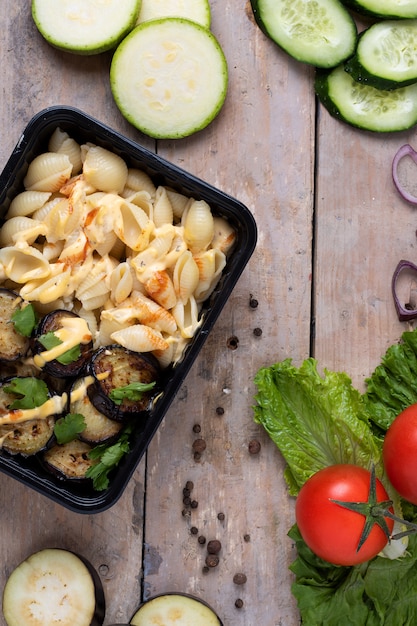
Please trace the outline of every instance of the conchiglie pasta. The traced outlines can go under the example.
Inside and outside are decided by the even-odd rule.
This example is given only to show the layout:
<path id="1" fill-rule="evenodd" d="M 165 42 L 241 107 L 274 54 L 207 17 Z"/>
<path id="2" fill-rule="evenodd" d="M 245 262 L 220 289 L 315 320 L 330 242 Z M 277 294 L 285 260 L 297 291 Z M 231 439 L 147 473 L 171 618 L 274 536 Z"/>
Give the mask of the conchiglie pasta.
<path id="1" fill-rule="evenodd" d="M 157 228 L 166 224 L 172 224 L 174 218 L 173 209 L 165 188 L 161 186 L 156 189 L 154 205 L 153 210 L 153 221 L 156 228 Z"/>
<path id="2" fill-rule="evenodd" d="M 34 279 L 44 279 L 50 276 L 51 272 L 50 264 L 40 251 L 30 246 L 19 248 L 10 246 L 0 249 L 0 264 L 2 265 L 5 276 L 16 283 L 22 284 Z"/>
<path id="3" fill-rule="evenodd" d="M 169 311 L 177 302 L 177 298 L 172 280 L 166 270 L 156 270 L 145 283 L 145 288 L 149 296 L 159 304 Z"/>
<path id="4" fill-rule="evenodd" d="M 125 300 L 131 293 L 133 286 L 133 278 L 129 263 L 125 262 L 117 265 L 112 272 L 110 278 L 110 294 L 112 302 L 119 304 Z"/>
<path id="5" fill-rule="evenodd" d="M 115 332 L 111 336 L 111 340 L 125 347 L 137 352 L 150 352 L 154 350 L 163 350 L 167 348 L 168 344 L 160 332 L 141 324 L 136 324 Z"/>
<path id="6" fill-rule="evenodd" d="M 36 280 L 27 282 L 21 289 L 19 293 L 24 300 L 31 301 L 38 301 L 43 304 L 53 302 L 66 295 L 67 295 L 70 279 L 70 270 L 63 271 L 65 272 L 60 271 L 57 273 L 53 272 L 53 275 L 44 281 Z"/>
<path id="7" fill-rule="evenodd" d="M 186 339 L 191 339 L 194 335 L 196 331 L 201 324 L 201 320 L 199 320 L 198 307 L 195 298 L 191 297 L 185 304 L 181 301 L 178 301 L 171 311 L 176 321 L 182 337 Z"/>
<path id="8" fill-rule="evenodd" d="M 154 227 L 145 212 L 139 207 L 122 199 L 117 208 L 117 214 L 115 220 L 114 230 L 119 239 L 125 243 L 130 248 L 135 251 L 143 250 L 148 245 L 150 237 Z"/>
<path id="9" fill-rule="evenodd" d="M 98 190 L 110 192 L 121 193 L 125 186 L 128 174 L 128 169 L 124 160 L 119 156 L 99 146 L 90 146 L 86 153 L 83 165 L 83 171 L 85 179 Z"/>
<path id="10" fill-rule="evenodd" d="M 46 192 L 31 190 L 33 191 L 24 191 L 20 193 L 12 200 L 5 217 L 6 220 L 17 216 L 29 216 L 42 207 L 49 199 L 51 195 L 51 192 Z"/>
<path id="11" fill-rule="evenodd" d="M 73 174 L 76 174 L 81 171 L 82 167 L 81 151 L 80 146 L 77 142 L 64 131 L 59 128 L 57 128 L 51 136 L 48 145 L 49 151 L 66 154 L 70 160 L 73 166 Z"/>
<path id="12" fill-rule="evenodd" d="M 33 244 L 39 235 L 45 235 L 48 229 L 46 225 L 40 221 L 35 220 L 29 217 L 21 216 L 17 216 L 6 221 L 0 230 L 0 246 L 7 246 L 23 242 L 28 243 L 29 245 Z"/>
<path id="13" fill-rule="evenodd" d="M 194 258 L 199 270 L 199 279 L 198 284 L 195 290 L 194 295 L 197 301 L 203 301 L 209 297 L 217 285 L 223 270 L 226 264 L 226 256 L 221 250 L 212 248 L 194 256 Z"/>
<path id="14" fill-rule="evenodd" d="M 173 275 L 173 282 L 175 291 L 178 298 L 184 303 L 191 297 L 198 285 L 199 279 L 199 270 L 198 266 L 189 250 L 187 250 L 180 256 L 175 265 Z"/>
<path id="15" fill-rule="evenodd" d="M 173 211 L 174 217 L 180 220 L 189 205 L 193 202 L 193 199 L 171 189 L 167 188 L 166 192 L 171 204 Z"/>
<path id="16" fill-rule="evenodd" d="M 236 240 L 236 232 L 231 225 L 226 219 L 219 216 L 214 216 L 213 221 L 214 230 L 213 237 L 210 247 L 221 250 L 225 254 L 229 253 L 234 244 Z"/>
<path id="17" fill-rule="evenodd" d="M 48 152 L 35 157 L 29 166 L 26 176 L 23 181 L 25 189 L 38 191 L 53 192 L 58 191 L 67 181 L 70 177 L 72 172 L 72 165 L 67 155 L 52 152 Z"/>
<path id="18" fill-rule="evenodd" d="M 150 176 L 143 171 L 139 169 L 135 168 L 129 168 L 125 185 L 125 187 L 122 192 L 123 197 L 126 197 L 137 191 L 144 191 L 148 192 L 151 198 L 155 196 L 156 188 Z"/>
<path id="19" fill-rule="evenodd" d="M 209 205 L 202 200 L 192 202 L 183 216 L 184 237 L 187 244 L 192 253 L 200 252 L 208 247 L 213 237 L 214 231 L 213 216 Z"/>

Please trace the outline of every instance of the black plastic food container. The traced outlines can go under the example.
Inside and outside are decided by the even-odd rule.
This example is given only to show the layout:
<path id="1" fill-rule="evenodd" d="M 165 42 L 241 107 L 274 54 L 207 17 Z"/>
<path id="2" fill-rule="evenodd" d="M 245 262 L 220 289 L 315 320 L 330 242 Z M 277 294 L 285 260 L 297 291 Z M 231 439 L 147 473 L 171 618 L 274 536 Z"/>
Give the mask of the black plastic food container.
<path id="1" fill-rule="evenodd" d="M 203 321 L 189 345 L 180 363 L 164 372 L 163 392 L 140 432 L 134 434 L 131 444 L 131 450 L 112 473 L 108 489 L 104 491 L 95 491 L 89 481 L 78 483 L 56 479 L 43 468 L 38 459 L 12 456 L 0 451 L 0 470 L 69 509 L 79 513 L 91 514 L 105 510 L 114 504 L 121 495 L 192 365 L 256 246 L 257 232 L 256 224 L 251 213 L 243 204 L 149 151 L 77 109 L 61 106 L 55 106 L 43 110 L 33 117 L 24 130 L 0 177 L 0 198 L 1 216 L 5 215 L 11 201 L 23 188 L 23 180 L 30 162 L 39 154 L 47 150 L 48 141 L 54 130 L 59 127 L 80 143 L 90 142 L 110 150 L 124 158 L 128 166 L 142 169 L 151 177 L 156 185 L 164 185 L 193 198 L 205 200 L 210 206 L 214 214 L 226 218 L 235 230 L 237 238 L 236 244 L 229 255 L 222 277 L 215 291 L 204 304 L 202 310 Z"/>

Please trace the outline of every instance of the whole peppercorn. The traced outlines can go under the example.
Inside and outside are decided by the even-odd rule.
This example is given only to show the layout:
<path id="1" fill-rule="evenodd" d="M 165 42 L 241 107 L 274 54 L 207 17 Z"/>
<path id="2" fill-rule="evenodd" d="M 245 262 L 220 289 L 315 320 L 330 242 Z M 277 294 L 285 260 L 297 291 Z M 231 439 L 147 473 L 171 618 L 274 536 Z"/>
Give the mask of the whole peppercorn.
<path id="1" fill-rule="evenodd" d="M 193 526 L 190 530 L 191 534 L 196 535 L 198 534 L 198 528 Z"/>
<path id="2" fill-rule="evenodd" d="M 250 535 L 246 533 L 243 538 L 245 542 L 250 542 Z"/>
<path id="3" fill-rule="evenodd" d="M 251 440 L 248 445 L 248 450 L 250 454 L 257 454 L 260 452 L 261 446 L 260 442 L 257 440 Z"/>
<path id="4" fill-rule="evenodd" d="M 200 545 L 204 545 L 206 542 L 206 538 L 202 535 L 201 534 L 198 538 L 198 542 Z"/>
<path id="5" fill-rule="evenodd" d="M 194 451 L 194 452 L 201 453 L 206 449 L 206 442 L 204 439 L 200 438 L 193 441 L 192 447 Z"/>
<path id="6" fill-rule="evenodd" d="M 240 599 L 236 599 L 235 603 L 235 607 L 240 609 L 241 608 L 242 608 L 244 604 L 242 599 L 238 598 Z"/>
<path id="7" fill-rule="evenodd" d="M 245 574 L 243 573 L 236 573 L 233 578 L 233 582 L 237 585 L 242 585 L 246 583 L 247 582 L 247 578 Z"/>
<path id="8" fill-rule="evenodd" d="M 194 487 L 194 483 L 191 481 L 187 481 L 185 487 L 190 493 L 192 491 Z"/>
<path id="9" fill-rule="evenodd" d="M 254 328 L 253 333 L 255 336 L 260 337 L 262 334 L 262 329 L 258 327 L 256 328 Z"/>
<path id="10" fill-rule="evenodd" d="M 257 308 L 258 306 L 258 300 L 252 296 L 252 294 L 250 295 L 249 306 L 252 308 Z"/>
<path id="11" fill-rule="evenodd" d="M 193 427 L 193 432 L 196 433 L 200 433 L 201 431 L 201 426 L 199 424 L 195 424 Z"/>
<path id="12" fill-rule="evenodd" d="M 218 520 L 223 521 L 224 521 L 225 517 L 225 514 L 223 512 L 219 512 L 217 516 Z"/>
<path id="13" fill-rule="evenodd" d="M 207 552 L 210 554 L 217 554 L 220 552 L 222 545 L 221 547 L 221 542 L 218 540 L 210 540 L 207 545 Z"/>
<path id="14" fill-rule="evenodd" d="M 216 414 L 220 416 L 224 415 L 224 408 L 219 406 L 219 407 L 216 408 Z"/>
<path id="15" fill-rule="evenodd" d="M 212 554 L 208 554 L 205 560 L 206 565 L 211 568 L 217 567 L 217 566 L 219 563 L 219 557 L 216 555 Z"/>
<path id="16" fill-rule="evenodd" d="M 194 500 L 192 500 L 190 504 L 191 508 L 194 509 L 198 508 L 198 501 Z"/>

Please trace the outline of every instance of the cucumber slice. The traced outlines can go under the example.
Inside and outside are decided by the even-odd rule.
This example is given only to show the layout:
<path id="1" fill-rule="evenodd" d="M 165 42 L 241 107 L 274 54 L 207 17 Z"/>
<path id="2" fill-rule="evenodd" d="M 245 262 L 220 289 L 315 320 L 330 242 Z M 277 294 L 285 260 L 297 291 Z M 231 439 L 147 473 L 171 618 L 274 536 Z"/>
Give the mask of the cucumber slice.
<path id="1" fill-rule="evenodd" d="M 339 0 L 299 0 L 295 3 L 291 0 L 251 0 L 251 5 L 256 22 L 263 32 L 291 56 L 300 61 L 322 68 L 333 68 L 352 55 L 355 49 L 357 40 L 357 29 L 354 20 Z"/>
<path id="2" fill-rule="evenodd" d="M 151 624 L 160 624 L 164 626 L 222 626 L 222 624 L 217 616 L 206 604 L 186 595 L 176 594 L 164 594 L 156 597 L 144 603 L 138 610 L 133 617 L 130 622 L 132 626 L 148 626 Z"/>
<path id="3" fill-rule="evenodd" d="M 166 17 L 182 17 L 194 21 L 207 28 L 210 28 L 211 22 L 211 8 L 208 0 L 142 0 L 142 3 L 137 22 L 138 24 L 151 19 L 158 19 Z"/>
<path id="4" fill-rule="evenodd" d="M 73 553 L 62 549 L 45 549 L 33 554 L 21 563 L 12 573 L 6 583 L 3 594 L 3 611 L 7 626 L 57 626 L 101 626 L 104 620 L 105 606 L 104 593 L 99 576 L 89 562 Z"/>
<path id="5" fill-rule="evenodd" d="M 356 80 L 381 89 L 391 89 L 409 85 L 417 81 L 417 20 L 384 20 L 374 24 L 361 33 L 355 55 L 345 63 L 345 69 Z"/>
<path id="6" fill-rule="evenodd" d="M 126 35 L 135 26 L 140 7 L 141 0 L 108 0 L 104 2 L 98 2 L 94 0 L 32 0 L 32 17 L 40 33 L 52 46 L 74 54 L 89 55 L 100 53 L 114 48 Z"/>
<path id="7" fill-rule="evenodd" d="M 404 19 L 417 18 L 417 5 L 416 0 L 342 0 L 344 5 L 362 15 L 387 19 Z"/>
<path id="8" fill-rule="evenodd" d="M 114 54 L 110 70 L 110 83 L 114 99 L 121 112 L 129 122 L 144 133 L 155 138 L 178 138 L 185 137 L 206 127 L 218 114 L 226 97 L 228 77 L 227 64 L 222 48 L 212 33 L 195 22 L 181 18 L 166 18 L 144 22 L 136 27 L 121 43 Z"/>
<path id="9" fill-rule="evenodd" d="M 374 132 L 391 132 L 405 130 L 417 124 L 417 83 L 394 90 L 381 90 L 355 81 L 341 65 L 331 71 L 317 70 L 315 81 L 315 88 L 320 100 L 332 116 L 344 121 L 353 126 Z"/>

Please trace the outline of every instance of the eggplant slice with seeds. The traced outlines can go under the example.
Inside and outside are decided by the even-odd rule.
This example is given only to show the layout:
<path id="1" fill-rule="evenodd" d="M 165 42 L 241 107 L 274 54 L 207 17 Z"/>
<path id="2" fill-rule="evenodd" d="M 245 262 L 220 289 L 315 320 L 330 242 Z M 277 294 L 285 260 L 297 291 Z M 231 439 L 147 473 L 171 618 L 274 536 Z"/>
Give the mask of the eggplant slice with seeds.
<path id="1" fill-rule="evenodd" d="M 93 341 L 91 340 L 86 343 L 80 343 L 80 354 L 77 359 L 67 364 L 60 363 L 57 359 L 46 361 L 42 369 L 45 373 L 58 378 L 65 378 L 78 376 L 83 369 L 91 356 L 93 349 Z M 38 355 L 45 351 L 46 349 L 39 340 L 41 336 L 58 331 L 63 325 L 64 318 L 72 317 L 77 318 L 81 317 L 74 312 L 61 309 L 58 309 L 44 316 L 37 327 L 35 340 L 32 348 L 34 355 Z"/>
<path id="2" fill-rule="evenodd" d="M 51 626 L 56 623 L 62 626 L 102 626 L 105 614 L 105 599 L 103 587 L 98 573 L 88 560 L 72 552 L 62 549 L 46 548 L 31 555 L 13 570 L 6 583 L 3 594 L 3 612 L 7 626 Z"/>
<path id="3" fill-rule="evenodd" d="M 62 445 L 57 443 L 44 452 L 42 460 L 45 468 L 51 473 L 59 479 L 64 480 L 82 481 L 88 480 L 85 475 L 88 469 L 98 462 L 89 458 L 89 453 L 92 449 L 91 445 L 78 439 L 75 439 Z"/>
<path id="4" fill-rule="evenodd" d="M 15 328 L 12 318 L 13 314 L 21 307 L 23 300 L 17 294 L 10 290 L 3 288 L 0 291 L 0 361 L 4 361 L 9 362 L 14 361 L 26 355 L 30 346 L 30 339 L 19 333 Z"/>
<path id="5" fill-rule="evenodd" d="M 93 405 L 102 413 L 111 419 L 124 422 L 132 417 L 136 418 L 145 415 L 151 409 L 153 399 L 157 393 L 157 389 L 160 376 L 160 366 L 154 355 L 134 352 L 119 345 L 111 345 L 97 349 L 88 365 L 88 372 L 94 379 L 94 383 L 88 387 L 88 395 Z M 117 404 L 111 399 L 110 395 L 113 390 L 122 388 L 137 382 L 146 384 L 156 382 L 155 387 L 150 391 L 145 391 L 138 400 L 123 399 L 121 404 Z"/>

